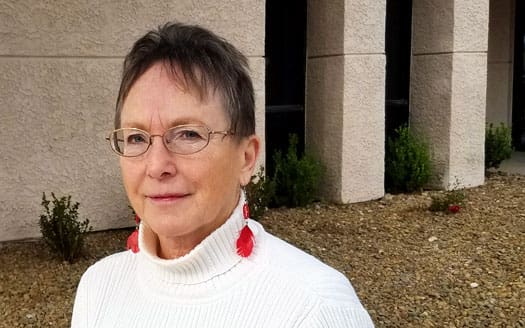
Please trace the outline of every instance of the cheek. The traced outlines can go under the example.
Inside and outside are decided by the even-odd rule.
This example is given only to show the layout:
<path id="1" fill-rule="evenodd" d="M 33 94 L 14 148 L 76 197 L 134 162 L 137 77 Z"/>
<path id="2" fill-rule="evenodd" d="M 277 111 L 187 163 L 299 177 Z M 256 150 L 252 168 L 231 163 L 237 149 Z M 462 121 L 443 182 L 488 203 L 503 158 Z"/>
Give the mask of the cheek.
<path id="1" fill-rule="evenodd" d="M 218 181 L 217 182 L 222 185 L 222 188 L 231 189 L 237 189 L 240 185 L 240 167 L 238 162 L 236 159 L 236 153 L 232 152 L 225 156 L 218 167 L 221 169 L 215 169 L 215 177 Z"/>
<path id="2" fill-rule="evenodd" d="M 196 174 L 193 174 L 192 179 L 203 187 L 210 190 L 212 192 L 217 193 L 217 197 L 224 197 L 224 192 L 228 192 L 240 185 L 239 178 L 238 169 L 235 164 L 234 155 L 229 153 L 227 154 L 218 155 L 215 157 L 206 159 L 200 162 L 199 168 L 192 171 Z"/>
<path id="3" fill-rule="evenodd" d="M 123 158 L 120 162 L 121 173 L 124 185 L 129 196 L 130 192 L 137 188 L 136 184 L 139 182 L 139 171 L 136 165 L 124 159 Z"/>

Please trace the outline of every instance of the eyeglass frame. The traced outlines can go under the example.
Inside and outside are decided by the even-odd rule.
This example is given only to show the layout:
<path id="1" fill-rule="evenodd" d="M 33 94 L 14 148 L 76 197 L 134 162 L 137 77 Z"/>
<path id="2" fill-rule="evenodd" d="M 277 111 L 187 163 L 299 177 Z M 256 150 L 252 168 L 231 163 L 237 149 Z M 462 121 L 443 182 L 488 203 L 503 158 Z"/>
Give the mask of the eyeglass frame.
<path id="1" fill-rule="evenodd" d="M 204 125 L 194 124 L 182 124 L 184 125 L 179 125 L 169 128 L 162 134 L 151 134 L 147 131 L 137 128 L 121 128 L 113 130 L 109 134 L 105 139 L 110 143 L 110 149 L 118 155 L 122 157 L 131 158 L 140 156 L 144 154 L 148 151 L 152 144 L 153 137 L 161 137 L 163 145 L 167 148 L 166 149 L 172 153 L 180 155 L 189 155 L 197 153 L 201 151 L 206 148 L 209 144 L 211 139 L 211 134 L 218 134 L 223 135 L 223 139 L 228 136 L 232 136 L 235 135 L 235 132 L 231 130 L 227 130 L 219 131 L 211 130 L 208 126 Z M 207 141 L 203 147 L 195 151 L 188 153 L 179 153 L 171 150 L 167 145 L 164 136 L 171 130 L 184 127 L 200 127 L 204 128 L 208 131 L 207 136 Z M 149 142 L 146 148 L 142 153 L 136 155 L 128 156 L 130 155 L 125 155 L 117 151 L 114 146 L 114 142 L 112 142 L 112 137 L 117 131 L 121 131 L 124 130 L 131 130 L 138 131 L 144 133 L 148 136 Z"/>

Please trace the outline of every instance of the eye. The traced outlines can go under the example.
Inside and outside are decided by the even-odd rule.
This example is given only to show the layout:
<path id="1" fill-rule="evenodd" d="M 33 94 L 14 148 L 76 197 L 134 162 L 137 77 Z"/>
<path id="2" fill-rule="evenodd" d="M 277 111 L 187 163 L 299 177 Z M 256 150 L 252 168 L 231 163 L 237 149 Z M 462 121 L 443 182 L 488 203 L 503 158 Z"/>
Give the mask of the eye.
<path id="1" fill-rule="evenodd" d="M 187 129 L 180 132 L 180 138 L 185 139 L 202 139 L 203 137 L 198 131 L 189 129 Z"/>
<path id="2" fill-rule="evenodd" d="M 144 134 L 140 133 L 132 133 L 128 135 L 126 139 L 127 144 L 136 144 L 147 143 L 147 138 Z"/>
<path id="3" fill-rule="evenodd" d="M 167 133 L 167 139 L 169 142 L 176 141 L 181 141 L 194 142 L 206 139 L 205 134 L 202 130 L 197 127 L 179 127 L 172 130 Z"/>

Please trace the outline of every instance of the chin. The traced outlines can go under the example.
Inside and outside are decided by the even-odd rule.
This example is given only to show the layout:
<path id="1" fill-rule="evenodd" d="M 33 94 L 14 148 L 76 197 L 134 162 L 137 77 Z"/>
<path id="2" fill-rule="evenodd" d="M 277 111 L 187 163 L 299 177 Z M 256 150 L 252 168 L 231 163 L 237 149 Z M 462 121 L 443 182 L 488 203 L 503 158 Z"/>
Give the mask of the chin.
<path id="1" fill-rule="evenodd" d="M 150 215 L 146 221 L 148 225 L 156 234 L 168 236 L 173 235 L 182 235 L 186 234 L 192 230 L 187 221 L 183 220 L 177 216 L 171 215 Z"/>

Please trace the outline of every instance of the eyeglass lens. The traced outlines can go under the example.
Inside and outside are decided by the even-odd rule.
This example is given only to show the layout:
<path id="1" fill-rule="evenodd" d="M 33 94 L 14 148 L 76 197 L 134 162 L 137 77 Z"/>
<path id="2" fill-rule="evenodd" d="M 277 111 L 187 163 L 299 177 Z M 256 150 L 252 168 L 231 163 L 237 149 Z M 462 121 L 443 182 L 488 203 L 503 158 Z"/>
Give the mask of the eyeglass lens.
<path id="1" fill-rule="evenodd" d="M 180 154 L 191 154 L 199 151 L 206 147 L 209 141 L 210 132 L 205 126 L 179 126 L 167 130 L 162 137 L 164 144 L 170 151 Z M 139 129 L 131 128 L 123 128 L 114 131 L 110 138 L 111 144 L 114 150 L 121 155 L 128 157 L 139 156 L 147 151 L 151 143 L 151 139 L 157 135 L 152 136 L 148 133 Z"/>

